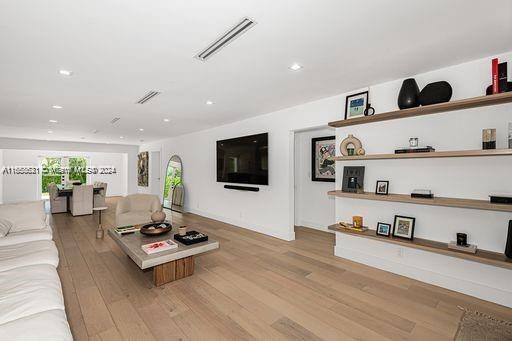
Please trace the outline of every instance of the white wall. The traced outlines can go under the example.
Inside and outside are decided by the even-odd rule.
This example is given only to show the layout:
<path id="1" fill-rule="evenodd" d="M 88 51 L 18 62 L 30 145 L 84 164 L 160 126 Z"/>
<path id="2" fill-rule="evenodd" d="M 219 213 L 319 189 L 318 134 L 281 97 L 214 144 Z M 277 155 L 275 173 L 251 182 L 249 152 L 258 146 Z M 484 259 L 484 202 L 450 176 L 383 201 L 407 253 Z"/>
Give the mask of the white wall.
<path id="1" fill-rule="evenodd" d="M 294 240 L 293 189 L 293 165 L 294 144 L 293 131 L 307 128 L 323 126 L 328 122 L 340 118 L 342 98 L 337 96 L 241 121 L 203 131 L 172 138 L 162 141 L 141 146 L 140 151 L 161 150 L 162 160 L 162 175 L 171 156 L 177 153 L 183 160 L 183 177 L 185 189 L 185 209 L 189 211 L 287 240 Z M 224 183 L 216 183 L 216 141 L 239 136 L 261 133 L 269 132 L 269 186 L 259 186 L 260 192 L 245 192 L 223 189 Z"/>
<path id="2" fill-rule="evenodd" d="M 83 152 L 26 150 L 7 149 L 3 151 L 3 167 L 25 166 L 38 167 L 41 158 L 46 157 L 79 156 L 87 158 L 89 167 L 111 167 L 116 168 L 116 174 L 98 174 L 90 176 L 90 182 L 101 181 L 108 183 L 107 196 L 113 196 L 126 195 L 128 186 L 126 179 L 127 170 L 125 160 L 127 154 L 115 153 L 97 153 L 91 152 L 87 153 Z M 3 175 L 3 202 L 15 202 L 29 200 L 36 200 L 40 199 L 39 195 L 40 181 L 40 175 Z"/>
<path id="3" fill-rule="evenodd" d="M 295 155 L 294 159 L 295 163 L 294 177 L 295 181 L 295 225 L 308 227 L 325 231 L 328 231 L 327 226 L 335 223 L 335 198 L 326 195 L 327 192 L 335 189 L 335 182 L 320 182 L 311 180 L 312 167 L 311 163 L 312 149 L 311 143 L 312 138 L 331 136 L 335 136 L 335 130 L 331 128 L 322 128 L 295 133 Z"/>
<path id="4" fill-rule="evenodd" d="M 293 183 L 293 154 L 294 144 L 292 131 L 324 126 L 328 122 L 342 118 L 346 93 L 313 102 L 195 133 L 189 134 L 142 146 L 140 150 L 162 150 L 163 168 L 172 154 L 179 154 L 183 160 L 186 194 L 186 208 L 190 211 L 218 219 L 284 239 L 293 239 Z M 429 187 L 438 195 L 461 197 L 485 198 L 489 192 L 510 189 L 512 178 L 503 175 L 512 164 L 511 158 L 375 161 L 355 164 L 376 166 L 367 167 L 367 188 L 372 188 L 377 178 L 391 180 L 391 191 L 399 193 L 409 193 L 413 188 Z M 467 110 L 457 112 L 338 129 L 337 135 L 338 141 L 349 132 L 361 138 L 368 153 L 389 152 L 398 146 L 407 145 L 409 136 L 418 136 L 422 143 L 432 144 L 439 150 L 464 149 L 480 149 L 481 128 L 498 127 L 499 146 L 503 146 L 506 122 L 510 121 L 510 103 L 499 107 Z M 215 140 L 262 132 L 269 132 L 269 186 L 260 186 L 260 192 L 255 193 L 224 190 L 222 183 L 217 183 L 215 176 Z M 482 211 L 474 211 L 393 204 L 403 214 L 415 215 L 418 219 L 418 236 L 444 240 L 451 239 L 453 232 L 465 229 L 470 231 L 470 238 L 476 238 L 480 247 L 502 251 L 505 232 L 504 223 L 506 214 Z M 490 59 L 486 58 L 417 76 L 420 87 L 431 81 L 448 80 L 454 89 L 453 99 L 457 99 L 482 95 L 490 81 Z M 378 220 L 388 221 L 395 213 L 383 207 L 386 203 L 366 202 L 344 199 L 336 199 L 336 218 L 343 221 L 355 214 L 363 214 L 371 227 Z M 378 113 L 397 108 L 397 97 L 402 79 L 370 87 L 370 100 Z M 512 58 L 509 53 L 499 57 L 503 60 Z M 338 164 L 338 176 L 341 172 L 342 164 Z M 341 184 L 338 178 L 337 187 Z"/>
<path id="5" fill-rule="evenodd" d="M 337 233 L 335 254 L 349 259 L 508 306 L 512 306 L 512 271 L 469 261 L 422 251 L 378 241 L 371 241 Z M 430 188 L 436 196 L 488 200 L 488 194 L 495 192 L 512 192 L 512 157 L 483 157 L 479 158 L 463 158 L 400 160 L 380 160 L 337 163 L 337 188 L 341 188 L 341 176 L 344 166 L 353 165 L 366 167 L 364 186 L 366 191 L 374 191 L 376 180 L 390 180 L 390 192 L 408 194 L 415 188 Z M 482 149 L 482 128 L 497 128 L 497 148 L 507 148 L 507 124 L 512 121 L 512 103 L 497 106 L 478 108 L 413 118 L 340 128 L 336 133 L 338 143 L 350 133 L 361 139 L 368 154 L 391 153 L 396 147 L 407 146 L 409 137 L 419 137 L 421 145 L 433 145 L 438 151 Z M 379 221 L 393 224 L 394 214 L 416 217 L 415 237 L 447 242 L 454 240 L 457 232 L 468 233 L 469 241 L 479 248 L 504 253 L 508 222 L 512 217 L 510 213 L 479 210 L 336 198 L 336 216 L 339 221 L 349 221 L 353 215 L 363 215 L 367 225 L 374 229 Z M 452 100 L 482 95 L 490 81 L 490 58 L 487 58 L 415 76 L 420 88 L 431 81 L 448 80 L 454 89 Z M 370 87 L 371 103 L 379 112 L 396 109 L 396 95 L 401 85 L 401 80 Z M 512 52 L 501 56 L 499 60 L 511 62 Z"/>
<path id="6" fill-rule="evenodd" d="M 126 174 L 127 192 L 128 194 L 137 193 L 137 160 L 138 146 L 132 145 L 105 144 L 93 143 L 66 142 L 9 138 L 4 138 L 0 137 L 0 149 L 31 150 L 55 151 L 70 152 L 84 152 L 88 153 L 92 152 L 99 153 L 119 153 L 126 154 L 126 159 L 125 164 Z"/>

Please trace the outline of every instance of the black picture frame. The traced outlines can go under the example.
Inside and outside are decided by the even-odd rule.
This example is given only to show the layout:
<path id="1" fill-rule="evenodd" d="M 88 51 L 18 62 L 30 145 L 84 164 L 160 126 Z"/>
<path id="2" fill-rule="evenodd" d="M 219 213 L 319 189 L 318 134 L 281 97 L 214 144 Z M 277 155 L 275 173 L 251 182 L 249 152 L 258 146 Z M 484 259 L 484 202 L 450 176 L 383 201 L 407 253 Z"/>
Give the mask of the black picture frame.
<path id="1" fill-rule="evenodd" d="M 344 166 L 343 172 L 342 183 L 342 192 L 359 193 L 364 192 L 364 182 L 365 166 Z"/>
<path id="2" fill-rule="evenodd" d="M 365 115 L 364 113 L 368 106 L 369 100 L 369 91 L 364 91 L 359 93 L 353 94 L 346 96 L 345 111 L 345 112 L 344 116 L 345 120 L 350 119 L 362 117 L 366 116 Z M 366 96 L 366 98 L 361 114 L 357 116 L 353 117 L 349 117 L 348 114 L 349 102 L 351 98 L 355 97 L 359 97 L 361 96 Z"/>
<path id="3" fill-rule="evenodd" d="M 336 140 L 335 136 L 325 136 L 323 137 L 312 138 L 311 143 L 311 180 L 321 182 L 335 182 L 335 160 L 324 160 L 324 163 L 329 163 L 324 167 L 332 167 L 332 174 L 329 178 L 321 177 L 317 177 L 317 157 L 316 153 L 317 149 L 317 143 L 324 141 L 333 141 L 333 148 L 330 156 L 335 156 Z"/>
<path id="4" fill-rule="evenodd" d="M 409 240 L 413 240 L 414 236 L 415 222 L 415 218 L 411 217 L 403 216 L 399 215 L 395 215 L 394 219 L 393 230 L 392 236 L 395 238 L 399 238 Z M 410 236 L 406 236 L 398 234 L 397 233 L 397 223 L 398 219 L 410 220 L 411 221 L 411 225 L 410 230 L 411 231 Z"/>
<path id="5" fill-rule="evenodd" d="M 392 228 L 391 224 L 379 222 L 378 221 L 376 231 L 376 235 L 388 237 L 392 234 L 391 233 Z M 380 233 L 379 231 L 379 227 L 382 225 L 387 226 L 387 234 L 385 233 Z"/>
<path id="6" fill-rule="evenodd" d="M 375 194 L 378 195 L 388 195 L 389 193 L 389 181 L 385 180 L 377 180 L 376 183 Z M 386 184 L 386 188 L 385 192 L 379 192 L 379 183 L 384 183 Z"/>

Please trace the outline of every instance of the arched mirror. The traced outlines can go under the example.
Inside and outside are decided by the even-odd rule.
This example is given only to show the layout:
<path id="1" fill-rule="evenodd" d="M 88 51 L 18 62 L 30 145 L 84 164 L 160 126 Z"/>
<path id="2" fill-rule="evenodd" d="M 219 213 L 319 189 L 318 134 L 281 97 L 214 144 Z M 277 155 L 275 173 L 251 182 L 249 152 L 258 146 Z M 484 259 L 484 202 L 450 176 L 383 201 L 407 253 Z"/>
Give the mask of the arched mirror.
<path id="1" fill-rule="evenodd" d="M 163 203 L 163 207 L 179 212 L 184 212 L 184 189 L 182 181 L 182 177 L 183 171 L 181 158 L 177 155 L 173 155 L 170 159 L 167 166 L 164 186 Z"/>

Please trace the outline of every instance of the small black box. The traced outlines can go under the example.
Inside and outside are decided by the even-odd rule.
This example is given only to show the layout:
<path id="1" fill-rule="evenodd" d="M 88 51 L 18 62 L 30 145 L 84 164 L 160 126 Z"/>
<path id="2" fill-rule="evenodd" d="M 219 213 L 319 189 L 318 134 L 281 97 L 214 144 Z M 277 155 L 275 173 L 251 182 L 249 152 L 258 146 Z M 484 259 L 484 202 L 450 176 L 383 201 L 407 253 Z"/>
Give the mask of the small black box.
<path id="1" fill-rule="evenodd" d="M 491 203 L 504 204 L 512 204 L 512 196 L 502 195 L 490 195 L 490 201 Z"/>

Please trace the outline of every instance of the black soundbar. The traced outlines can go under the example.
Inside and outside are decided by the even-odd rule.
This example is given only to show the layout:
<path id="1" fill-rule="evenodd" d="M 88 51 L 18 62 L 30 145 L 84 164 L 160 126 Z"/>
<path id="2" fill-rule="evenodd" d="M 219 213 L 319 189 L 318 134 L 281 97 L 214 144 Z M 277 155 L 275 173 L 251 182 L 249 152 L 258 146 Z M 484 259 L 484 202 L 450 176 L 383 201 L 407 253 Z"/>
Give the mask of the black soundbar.
<path id="1" fill-rule="evenodd" d="M 243 191 L 247 191 L 258 192 L 260 188 L 256 187 L 239 186 L 231 185 L 224 185 L 224 188 L 227 189 L 239 190 Z"/>

